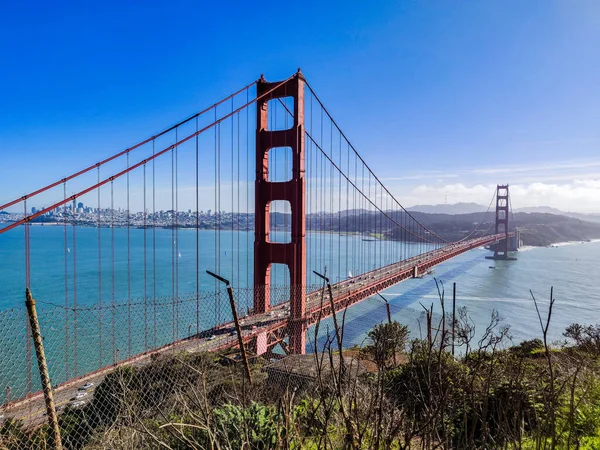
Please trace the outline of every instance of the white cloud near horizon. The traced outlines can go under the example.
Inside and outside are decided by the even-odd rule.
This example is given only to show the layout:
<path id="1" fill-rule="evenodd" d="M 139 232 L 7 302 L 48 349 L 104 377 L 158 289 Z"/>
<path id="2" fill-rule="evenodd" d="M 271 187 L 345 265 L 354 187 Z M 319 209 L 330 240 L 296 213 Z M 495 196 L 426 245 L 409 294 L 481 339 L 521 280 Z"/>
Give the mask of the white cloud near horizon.
<path id="1" fill-rule="evenodd" d="M 569 212 L 600 213 L 600 158 L 543 162 L 532 164 L 509 165 L 489 167 L 473 167 L 445 170 L 429 170 L 403 177 L 381 178 L 403 205 L 408 207 L 416 205 L 430 205 L 446 203 L 472 202 L 487 206 L 497 184 L 510 184 L 512 203 L 515 208 L 538 206 L 548 206 Z"/>
<path id="2" fill-rule="evenodd" d="M 514 208 L 537 206 L 547 206 L 554 207 L 567 212 L 600 213 L 600 178 L 596 179 L 577 180 L 567 183 L 552 183 L 536 182 L 521 184 L 510 184 L 510 191 L 512 204 Z M 487 207 L 497 184 L 482 184 L 466 185 L 462 183 L 438 185 L 422 184 L 413 188 L 408 195 L 400 196 L 400 201 L 407 206 L 413 206 L 417 204 L 437 204 L 444 203 L 447 196 L 448 203 L 469 202 L 479 203 Z"/>

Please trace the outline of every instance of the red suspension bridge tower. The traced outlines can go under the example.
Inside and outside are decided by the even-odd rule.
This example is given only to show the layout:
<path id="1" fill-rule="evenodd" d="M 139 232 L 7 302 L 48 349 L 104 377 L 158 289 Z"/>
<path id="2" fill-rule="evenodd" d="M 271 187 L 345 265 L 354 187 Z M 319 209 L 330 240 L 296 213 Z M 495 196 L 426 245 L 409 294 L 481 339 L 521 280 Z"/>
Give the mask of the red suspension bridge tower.
<path id="1" fill-rule="evenodd" d="M 509 234 L 509 184 L 504 185 L 497 185 L 496 198 L 495 232 L 496 235 L 503 234 L 505 237 L 494 245 L 494 255 L 488 258 L 490 259 L 499 260 L 516 260 L 516 258 L 509 256 L 508 252 L 518 247 L 518 243 L 512 247 Z M 518 242 L 518 236 L 516 239 Z"/>
<path id="2" fill-rule="evenodd" d="M 257 85 L 257 95 L 260 99 L 257 104 L 255 210 L 254 277 L 254 313 L 264 313 L 270 310 L 270 279 L 271 265 L 277 263 L 286 265 L 289 269 L 290 281 L 290 316 L 288 333 L 290 350 L 294 353 L 305 353 L 306 341 L 306 327 L 304 320 L 306 305 L 306 245 L 305 241 L 306 227 L 305 223 L 306 201 L 304 117 L 304 94 L 305 80 L 300 70 L 286 82 L 268 83 L 262 76 Z M 269 215 L 271 202 L 281 200 L 289 202 L 291 210 L 291 243 L 273 243 L 270 238 L 270 219 Z M 272 182 L 269 177 L 269 153 L 272 148 L 290 147 L 292 155 L 292 175 L 290 181 Z M 290 96 L 293 100 L 293 123 L 291 128 L 282 130 L 268 130 L 270 109 L 268 101 L 281 99 Z M 261 342 L 257 342 L 257 347 L 261 346 Z M 270 91 L 266 96 L 260 97 Z"/>
<path id="3" fill-rule="evenodd" d="M 508 255 L 508 230 L 509 212 L 508 208 L 509 190 L 509 185 L 497 185 L 496 204 L 496 209 L 495 228 L 496 234 L 504 233 L 505 239 L 495 245 L 494 259 L 505 259 Z"/>

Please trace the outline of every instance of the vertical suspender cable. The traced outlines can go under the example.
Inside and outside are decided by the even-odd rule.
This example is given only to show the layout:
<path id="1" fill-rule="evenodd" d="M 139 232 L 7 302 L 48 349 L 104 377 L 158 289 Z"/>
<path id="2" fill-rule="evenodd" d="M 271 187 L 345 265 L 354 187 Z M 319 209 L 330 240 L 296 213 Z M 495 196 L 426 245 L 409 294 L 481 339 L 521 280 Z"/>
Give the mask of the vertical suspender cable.
<path id="1" fill-rule="evenodd" d="M 152 164 L 152 203 L 153 211 L 152 215 L 153 223 L 152 231 L 153 237 L 153 334 L 152 332 L 153 340 L 153 348 L 156 348 L 157 318 L 157 313 L 156 296 L 157 292 L 156 277 L 156 225 L 157 227 L 156 218 L 156 189 L 155 166 L 155 160 L 153 157 Z M 152 142 L 152 154 L 155 155 L 155 139 Z M 146 352 L 148 349 L 146 346 Z"/>
<path id="2" fill-rule="evenodd" d="M 176 256 L 175 251 L 175 181 L 175 150 L 174 147 L 171 151 L 171 304 L 171 342 L 175 342 L 175 304 L 176 300 L 175 295 L 175 260 Z"/>
<path id="3" fill-rule="evenodd" d="M 338 256 L 338 266 L 337 270 L 338 274 L 338 280 L 336 281 L 340 281 L 346 277 L 342 277 L 342 271 L 341 254 L 342 250 L 341 239 L 342 230 L 341 225 L 341 212 L 342 182 L 342 177 L 340 172 L 338 175 L 338 193 L 337 191 L 338 199 L 338 244 L 337 248 Z M 340 134 L 339 139 L 339 163 L 340 167 L 343 167 L 342 159 L 341 136 Z"/>
<path id="4" fill-rule="evenodd" d="M 30 269 L 31 271 L 30 250 L 30 224 L 28 220 L 24 225 L 24 234 L 25 266 L 25 277 L 26 287 L 31 288 L 31 276 Z M 24 217 L 27 217 L 28 214 L 27 209 L 27 201 L 25 198 L 24 203 Z"/>
<path id="5" fill-rule="evenodd" d="M 241 225 L 240 220 L 241 220 L 240 201 L 240 113 L 237 113 L 237 155 L 236 159 L 237 163 L 237 209 L 236 216 L 237 238 L 237 265 L 238 281 L 238 285 L 241 285 L 242 278 L 241 276 L 240 257 L 241 259 L 240 250 L 240 240 L 241 236 L 240 229 Z M 238 307 L 239 305 L 239 298 L 238 300 Z"/>
<path id="6" fill-rule="evenodd" d="M 351 192 L 352 192 L 352 204 L 351 206 L 352 214 L 348 221 L 351 228 L 352 234 L 350 253 L 350 258 L 349 271 L 353 271 L 352 272 L 352 276 L 356 273 L 354 263 L 355 265 L 357 257 L 356 250 L 356 245 L 357 237 L 356 239 L 357 228 L 357 214 L 358 208 L 356 202 L 356 189 L 353 188 Z M 349 169 L 354 172 L 354 184 L 358 185 L 357 173 L 356 160 L 355 156 L 352 165 L 353 169 Z M 350 189 L 350 182 L 348 182 L 348 189 Z M 348 274 L 350 278 L 350 272 Z"/>
<path id="7" fill-rule="evenodd" d="M 128 171 L 126 180 L 127 188 L 127 195 L 126 199 L 127 203 L 127 213 L 126 223 L 127 231 L 127 294 L 128 324 L 127 328 L 128 336 L 128 357 L 132 356 L 131 339 L 131 268 L 131 249 L 130 226 L 130 175 Z M 129 168 L 129 151 L 127 154 L 127 168 Z"/>
<path id="8" fill-rule="evenodd" d="M 364 197 L 362 195 L 360 201 L 361 205 L 360 236 L 361 240 L 359 244 L 360 252 L 359 259 L 360 257 L 360 272 L 361 274 L 365 272 L 365 264 L 369 266 L 365 249 L 365 245 L 363 240 L 362 242 L 362 237 L 364 237 L 365 229 L 365 222 L 368 216 L 368 210 L 364 207 L 366 206 Z M 365 191 L 364 185 L 365 181 L 364 170 L 364 165 L 362 165 L 362 178 L 361 176 L 362 183 L 361 192 Z"/>
<path id="9" fill-rule="evenodd" d="M 148 322 L 147 305 L 148 296 L 147 289 L 147 218 L 147 196 L 146 189 L 147 191 L 146 163 L 143 166 L 143 267 L 144 273 L 143 277 L 144 281 L 143 296 L 143 318 L 144 316 L 143 324 L 144 342 L 143 347 L 143 351 L 147 351 L 147 343 L 148 339 L 147 332 L 147 320 Z"/>
<path id="10" fill-rule="evenodd" d="M 221 125 L 220 122 L 217 126 L 217 133 L 218 137 L 217 142 L 217 267 L 220 274 L 221 272 Z M 219 294 L 217 306 L 217 323 L 221 324 L 221 307 L 220 296 Z"/>
<path id="11" fill-rule="evenodd" d="M 215 191 L 214 204 L 214 215 L 218 214 L 218 167 L 217 162 L 218 158 L 217 155 L 218 151 L 217 147 L 218 133 L 218 125 L 214 127 L 214 180 L 215 186 L 214 193 Z M 217 270 L 217 273 L 220 273 L 218 265 L 219 254 L 218 243 L 218 232 L 216 220 L 216 216 L 212 218 L 214 225 L 214 239 L 215 245 L 214 266 Z M 215 310 L 218 310 L 218 305 L 220 301 L 220 295 L 218 292 L 218 280 L 214 279 L 214 287 L 213 291 L 217 293 L 216 298 L 216 303 L 214 306 Z M 217 121 L 217 111 L 215 107 L 215 113 L 214 120 Z M 218 321 L 217 322 L 210 325 L 217 325 Z"/>
<path id="12" fill-rule="evenodd" d="M 332 163 L 330 166 L 330 193 L 329 197 L 330 201 L 329 208 L 329 230 L 334 230 L 336 214 L 335 213 L 335 197 L 336 193 L 335 188 L 335 169 Z M 331 278 L 335 283 L 335 278 L 338 268 L 336 267 L 337 263 L 334 253 L 335 240 L 334 233 L 329 233 L 330 239 L 330 251 L 331 271 L 330 269 Z M 330 133 L 330 153 L 333 161 L 335 157 L 335 154 L 333 132 L 333 127 L 331 124 Z"/>
<path id="13" fill-rule="evenodd" d="M 180 256 L 179 241 L 179 210 L 178 175 L 178 150 L 179 146 L 176 146 L 174 150 L 175 154 L 175 243 L 176 247 L 175 252 L 176 256 L 175 261 L 175 299 L 176 303 L 175 336 L 176 341 L 180 338 L 179 329 L 180 302 L 179 295 L 179 260 Z M 175 130 L 175 139 L 178 143 L 178 127 Z"/>
<path id="14" fill-rule="evenodd" d="M 320 213 L 321 219 L 321 224 L 320 228 L 322 235 L 321 233 L 322 250 L 321 254 L 322 260 L 319 265 L 328 275 L 327 266 L 327 260 L 326 256 L 327 244 L 327 236 L 323 233 L 326 229 L 326 209 L 327 187 L 327 172 L 326 161 L 323 154 L 320 155 L 321 161 L 321 176 L 322 180 Z"/>
<path id="15" fill-rule="evenodd" d="M 379 226 L 379 238 L 380 236 L 379 245 L 379 267 L 383 267 L 384 258 L 383 257 L 383 252 L 385 247 L 384 244 L 383 228 L 384 224 L 383 223 L 385 219 L 384 215 L 380 215 Z M 379 202 L 381 210 L 385 211 L 385 207 L 383 203 L 383 189 L 380 189 L 380 198 Z"/>
<path id="16" fill-rule="evenodd" d="M 111 253 L 112 275 L 112 285 L 111 308 L 111 327 L 112 349 L 112 354 L 113 360 L 116 364 L 116 342 L 115 335 L 116 331 L 115 320 L 115 254 L 115 232 L 114 213 L 115 209 L 114 202 L 114 181 L 111 181 L 110 185 L 111 191 Z"/>
<path id="17" fill-rule="evenodd" d="M 196 313 L 196 334 L 199 334 L 200 329 L 199 318 L 199 291 L 200 287 L 199 280 L 199 212 L 199 136 L 195 136 L 195 195 L 196 217 L 195 229 L 196 247 Z M 196 133 L 198 130 L 198 118 L 196 118 L 195 123 Z"/>
<path id="18" fill-rule="evenodd" d="M 234 197 L 234 181 L 235 177 L 234 150 L 234 115 L 231 118 L 231 209 L 230 207 L 231 215 L 231 279 L 235 284 L 237 275 L 234 269 L 234 263 L 235 259 L 234 254 L 234 246 L 235 232 L 234 226 L 235 220 Z M 234 100 L 232 96 L 231 103 L 231 113 L 234 113 Z"/>
<path id="19" fill-rule="evenodd" d="M 78 365 L 77 358 L 78 354 L 77 349 L 77 276 L 77 248 L 76 231 L 75 208 L 75 204 L 76 200 L 74 197 L 72 206 L 73 242 L 73 302 L 74 314 L 73 319 L 74 335 L 74 339 L 73 343 L 74 347 L 74 365 L 75 377 L 78 373 Z"/>
<path id="20" fill-rule="evenodd" d="M 26 353 L 27 375 L 27 394 L 32 393 L 32 370 L 31 327 L 28 319 L 26 321 Z M 25 278 L 26 288 L 30 288 L 30 226 L 29 222 L 25 222 L 24 227 L 24 241 L 25 245 L 24 247 L 25 255 Z M 27 201 L 25 198 L 24 205 L 24 217 L 27 217 Z"/>
<path id="21" fill-rule="evenodd" d="M 65 365 L 65 374 L 66 380 L 70 379 L 69 372 L 69 346 L 70 342 L 69 335 L 69 325 L 68 321 L 69 309 L 69 300 L 68 295 L 69 291 L 68 284 L 68 248 L 67 225 L 67 217 L 63 210 L 64 228 L 64 277 L 65 299 L 65 308 L 67 320 L 65 324 L 65 358 L 66 356 Z M 66 183 L 63 183 L 64 198 L 66 201 Z"/>
<path id="22" fill-rule="evenodd" d="M 314 213 L 314 202 L 311 194 L 314 190 L 316 194 L 316 188 L 315 177 L 311 166 L 309 181 L 311 187 L 308 194 L 309 204 L 308 208 L 309 214 L 308 220 L 309 222 L 308 228 L 311 233 L 310 238 L 308 241 L 311 251 L 309 256 L 310 266 L 310 270 L 307 270 L 309 276 L 309 280 L 314 277 L 312 270 L 318 270 L 314 264 L 314 257 L 310 257 L 315 253 L 315 240 L 317 235 L 314 231 L 312 220 Z M 312 94 L 310 94 L 310 117 L 309 121 L 310 127 L 310 133 L 313 134 L 313 101 Z M 309 164 L 316 159 L 313 152 L 308 157 Z M 313 149 L 312 141 L 309 141 L 309 152 Z M 308 283 L 312 285 L 314 283 L 310 282 Z"/>
<path id="23" fill-rule="evenodd" d="M 179 340 L 179 316 L 180 310 L 179 287 L 179 260 L 180 256 L 179 243 L 179 206 L 178 202 L 179 198 L 178 193 L 178 146 L 174 147 L 175 159 L 175 247 L 175 291 L 176 311 L 175 326 L 175 340 Z M 178 127 L 175 130 L 175 141 L 178 142 Z"/>
<path id="24" fill-rule="evenodd" d="M 351 234 L 349 228 L 350 202 L 349 191 L 350 185 L 348 181 L 345 181 L 346 189 L 346 207 L 345 242 L 346 242 L 345 249 L 345 255 L 346 259 L 345 264 L 345 269 L 343 279 L 347 278 L 348 276 L 349 267 L 348 263 L 349 259 L 349 243 Z M 350 166 L 350 162 L 349 145 L 347 147 L 347 168 L 348 176 L 351 176 Z"/>
<path id="25" fill-rule="evenodd" d="M 97 191 L 97 242 L 98 264 L 98 315 L 99 337 L 99 355 L 100 367 L 104 367 L 103 360 L 103 344 L 102 339 L 103 329 L 102 314 L 103 316 L 102 301 L 102 261 L 101 254 L 102 256 L 101 239 L 101 188 L 99 187 Z M 100 182 L 100 166 L 98 166 L 97 173 L 97 178 L 99 184 Z"/>
<path id="26" fill-rule="evenodd" d="M 250 135 L 249 112 L 250 108 L 246 108 L 246 231 L 245 235 L 246 243 L 246 287 L 250 289 L 250 235 L 249 231 L 250 219 L 250 192 L 251 180 L 250 173 L 251 175 L 250 166 Z M 246 295 L 246 314 L 248 313 L 250 306 L 250 295 Z M 249 100 L 249 90 L 246 88 L 246 104 Z"/>
<path id="27" fill-rule="evenodd" d="M 271 202 L 269 205 L 269 227 L 266 232 L 269 233 L 269 239 L 277 241 L 275 233 L 275 223 L 277 220 L 277 202 Z M 274 292 L 270 287 L 278 284 L 277 276 L 279 264 L 271 264 L 271 275 L 269 279 L 270 286 L 264 288 L 269 290 L 269 301 L 272 305 L 274 299 L 273 295 L 277 296 L 277 291 Z M 274 151 L 269 157 L 269 172 L 268 179 L 272 180 L 276 179 L 277 167 L 277 151 Z M 268 113 L 271 120 L 271 126 L 268 128 L 273 131 L 277 129 L 277 102 L 272 102 L 268 107 Z M 273 148 L 273 134 L 269 133 L 269 139 L 270 147 Z M 271 255 L 268 260 L 274 260 Z M 273 252 L 272 248 L 269 248 L 269 252 Z"/>

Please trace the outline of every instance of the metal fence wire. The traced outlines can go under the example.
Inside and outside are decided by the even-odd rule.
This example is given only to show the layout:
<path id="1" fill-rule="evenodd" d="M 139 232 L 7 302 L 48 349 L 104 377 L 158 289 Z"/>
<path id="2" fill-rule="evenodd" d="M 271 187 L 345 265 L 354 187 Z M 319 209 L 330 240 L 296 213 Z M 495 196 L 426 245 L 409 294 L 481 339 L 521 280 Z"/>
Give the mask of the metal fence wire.
<path id="1" fill-rule="evenodd" d="M 269 291 L 271 310 L 265 315 L 254 314 L 252 306 L 261 289 L 237 289 L 233 291 L 241 333 L 248 356 L 249 375 L 243 363 L 227 291 L 193 293 L 172 298 L 166 297 L 133 300 L 123 303 L 71 308 L 36 299 L 37 313 L 62 441 L 63 448 L 80 448 L 98 445 L 104 448 L 159 448 L 162 434 L 174 432 L 161 426 L 170 421 L 187 421 L 194 417 L 214 417 L 218 422 L 233 414 L 245 414 L 245 406 L 258 408 L 258 402 L 290 389 L 306 389 L 317 376 L 314 355 L 335 344 L 333 323 L 330 318 L 308 329 L 300 323 L 276 327 L 290 317 L 290 286 L 270 286 Z M 53 445 L 26 307 L 13 308 L 0 313 L 0 382 L 5 394 L 0 399 L 0 448 L 46 448 Z M 295 326 L 304 327 L 307 355 L 286 356 L 290 332 Z M 224 442 L 236 449 L 234 436 L 224 435 L 214 436 L 190 429 L 183 434 L 202 435 L 199 442 Z M 323 285 L 302 287 L 314 300 L 329 301 Z M 339 355 L 337 361 L 319 360 L 327 379 L 340 367 Z M 257 355 L 260 338 L 268 353 Z M 148 433 L 137 433 L 138 428 L 148 429 Z M 356 373 L 364 370 L 354 363 Z M 261 333 L 266 327 L 273 331 Z"/>
<path id="2" fill-rule="evenodd" d="M 488 367 L 481 358 L 492 345 L 501 345 L 508 335 L 495 315 L 472 354 L 477 364 L 460 366 L 451 353 L 451 317 L 440 308 L 406 307 L 377 295 L 335 313 L 313 314 L 317 305 L 322 312 L 336 290 L 324 284 L 302 287 L 307 294 L 305 321 L 290 320 L 290 294 L 299 291 L 284 285 L 269 288 L 270 312 L 261 314 L 252 310 L 255 298 L 267 295 L 263 289 L 232 289 L 238 328 L 227 290 L 139 300 L 124 303 L 71 308 L 36 299 L 36 320 L 32 320 L 31 303 L 0 313 L 0 381 L 5 384 L 5 395 L 0 406 L 0 449 L 228 449 L 346 449 L 437 448 L 434 438 L 446 424 L 442 411 L 449 392 L 462 393 L 461 384 L 436 383 L 442 377 L 460 380 L 473 370 L 474 377 L 482 377 L 496 366 L 497 389 L 502 393 L 505 364 L 523 368 L 523 361 L 543 376 L 546 359 L 522 360 L 512 351 L 503 352 L 502 361 Z M 526 417 L 528 409 L 519 406 L 520 421 L 515 426 L 498 411 L 503 434 L 519 443 L 522 421 L 532 424 L 541 417 Z M 556 373 L 571 377 L 573 360 L 557 353 Z M 579 365 L 582 379 L 597 372 L 597 362 Z M 459 444 L 451 439 L 445 448 L 498 448 L 489 445 Z M 291 337 L 303 336 L 304 352 L 291 352 Z M 472 329 L 466 310 L 459 310 L 464 333 Z M 52 384 L 43 392 L 40 374 L 47 369 Z M 42 335 L 45 358 L 39 358 L 42 339 L 36 340 L 38 325 Z M 479 396 L 469 408 L 480 405 Z M 395 321 L 399 317 L 407 327 Z"/>

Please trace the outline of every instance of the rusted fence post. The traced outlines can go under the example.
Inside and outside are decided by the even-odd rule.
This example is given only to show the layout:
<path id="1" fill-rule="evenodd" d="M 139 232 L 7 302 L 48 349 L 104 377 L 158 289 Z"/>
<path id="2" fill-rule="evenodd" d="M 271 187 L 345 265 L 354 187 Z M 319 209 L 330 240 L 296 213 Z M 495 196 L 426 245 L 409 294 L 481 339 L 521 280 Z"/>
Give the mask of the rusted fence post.
<path id="1" fill-rule="evenodd" d="M 343 348 L 342 337 L 340 333 L 340 328 L 338 325 L 336 313 L 335 308 L 334 295 L 333 297 L 332 287 L 329 278 L 313 270 L 313 273 L 325 281 L 327 285 L 330 301 L 330 305 L 332 316 L 333 321 L 336 334 L 336 341 L 337 341 L 340 360 L 340 366 L 344 374 L 345 372 L 345 367 L 343 355 Z"/>
<path id="2" fill-rule="evenodd" d="M 49 375 L 38 318 L 37 315 L 36 304 L 28 287 L 26 290 L 26 305 L 31 331 L 34 346 L 37 358 L 42 387 L 46 406 L 46 410 L 50 429 L 50 434 L 53 439 L 54 449 L 58 450 L 62 450 L 62 445 L 55 406 L 53 396 L 51 381 Z"/>
<path id="3" fill-rule="evenodd" d="M 388 322 L 390 325 L 392 322 L 391 314 L 390 305 L 387 299 L 382 295 L 378 292 L 377 295 L 385 302 L 387 314 Z"/>
<path id="4" fill-rule="evenodd" d="M 212 272 L 207 270 L 206 272 L 211 276 L 226 284 L 226 287 L 230 302 L 230 306 L 232 311 L 233 318 L 241 354 L 243 361 L 244 366 L 250 385 L 252 385 L 252 378 L 248 359 L 245 347 L 243 340 L 243 336 L 240 324 L 236 306 L 234 298 L 233 290 L 229 281 L 226 279 Z"/>
<path id="5" fill-rule="evenodd" d="M 454 282 L 453 285 L 453 299 L 452 320 L 452 355 L 454 358 L 455 354 L 455 335 L 456 313 L 456 282 Z"/>

